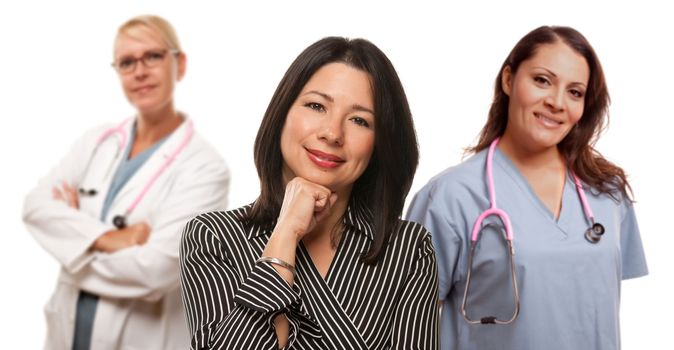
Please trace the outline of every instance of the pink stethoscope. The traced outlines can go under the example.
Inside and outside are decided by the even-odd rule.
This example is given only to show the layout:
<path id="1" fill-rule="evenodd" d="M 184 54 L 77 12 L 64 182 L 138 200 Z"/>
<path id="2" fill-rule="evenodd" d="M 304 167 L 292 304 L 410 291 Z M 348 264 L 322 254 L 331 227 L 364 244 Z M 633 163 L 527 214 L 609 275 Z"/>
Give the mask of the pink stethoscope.
<path id="1" fill-rule="evenodd" d="M 473 227 L 471 237 L 471 248 L 469 256 L 469 260 L 468 271 L 461 308 L 461 312 L 465 320 L 470 324 L 501 324 L 503 325 L 512 323 L 518 317 L 520 306 L 520 301 L 514 262 L 513 232 L 510 219 L 507 213 L 503 210 L 497 207 L 494 182 L 492 170 L 493 155 L 500 138 L 496 138 L 491 144 L 489 148 L 486 163 L 486 172 L 490 203 L 490 208 L 484 211 L 476 220 Z M 472 266 L 475 249 L 477 245 L 477 241 L 483 225 L 483 221 L 490 216 L 497 216 L 503 224 L 505 229 L 505 237 L 508 247 L 508 251 L 511 269 L 511 279 L 514 292 L 514 311 L 510 319 L 506 320 L 500 320 L 493 316 L 482 317 L 478 320 L 471 320 L 467 314 L 466 304 L 471 278 Z M 584 213 L 591 225 L 585 232 L 585 237 L 589 242 L 594 244 L 598 243 L 605 231 L 603 225 L 595 222 L 594 217 L 586 197 L 579 178 L 572 172 L 578 194 L 583 207 Z"/>
<path id="2" fill-rule="evenodd" d="M 113 225 L 119 229 L 126 227 L 126 218 L 131 214 L 138 204 L 149 190 L 160 175 L 164 172 L 177 156 L 187 145 L 193 134 L 193 126 L 192 121 L 188 119 L 187 129 L 184 138 L 178 146 L 169 156 L 162 165 L 150 178 L 143 189 L 124 213 L 123 215 L 117 215 L 113 217 Z M 117 150 L 114 158 L 106 172 L 105 178 L 107 178 L 113 165 L 122 152 L 128 140 L 128 136 L 125 130 L 126 124 L 134 118 L 128 118 L 120 124 L 103 132 L 96 141 L 96 145 L 91 154 L 88 161 L 83 174 L 87 173 L 93 159 L 101 144 L 107 139 L 116 135 L 118 136 Z M 78 192 L 83 196 L 94 196 L 99 192 L 95 189 L 89 189 L 79 188 Z"/>

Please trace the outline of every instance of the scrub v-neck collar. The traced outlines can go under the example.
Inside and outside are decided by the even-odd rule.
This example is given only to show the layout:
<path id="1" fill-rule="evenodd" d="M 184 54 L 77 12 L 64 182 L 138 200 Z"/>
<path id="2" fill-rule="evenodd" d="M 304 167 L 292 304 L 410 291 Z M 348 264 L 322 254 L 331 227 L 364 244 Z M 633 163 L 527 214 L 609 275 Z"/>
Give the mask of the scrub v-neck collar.
<path id="1" fill-rule="evenodd" d="M 560 213 L 557 219 L 535 192 L 524 176 L 510 159 L 497 147 L 494 153 L 494 163 L 501 167 L 504 171 L 523 192 L 534 207 L 553 225 L 554 225 L 568 237 L 570 229 L 570 210 L 569 206 L 576 201 L 580 201 L 574 187 L 570 172 L 567 170 L 565 176 Z M 499 199 L 497 195 L 497 204 L 499 203 Z M 501 199 L 501 201 L 508 200 L 505 198 Z"/>

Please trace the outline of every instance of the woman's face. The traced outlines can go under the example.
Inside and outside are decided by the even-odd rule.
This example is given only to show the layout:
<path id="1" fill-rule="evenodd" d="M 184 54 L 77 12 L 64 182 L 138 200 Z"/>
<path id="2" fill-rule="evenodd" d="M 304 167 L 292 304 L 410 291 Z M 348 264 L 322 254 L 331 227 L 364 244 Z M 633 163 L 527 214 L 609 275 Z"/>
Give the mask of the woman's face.
<path id="1" fill-rule="evenodd" d="M 366 72 L 353 68 L 342 63 L 331 63 L 322 67 L 314 74 L 303 88 L 289 110 L 281 136 L 281 149 L 284 161 L 283 174 L 285 183 L 295 177 L 301 177 L 307 180 L 324 186 L 338 193 L 350 190 L 353 184 L 361 175 L 367 167 L 373 151 L 375 136 L 375 122 L 374 107 L 370 77 Z"/>
<path id="2" fill-rule="evenodd" d="M 503 70 L 502 88 L 509 97 L 508 122 L 505 133 L 513 142 L 522 143 L 525 148 L 532 150 L 546 149 L 557 145 L 580 119 L 583 113 L 585 96 L 590 74 L 590 70 L 585 58 L 559 40 L 557 43 L 541 45 L 532 57 L 521 63 L 514 76 L 508 66 Z"/>
<path id="3" fill-rule="evenodd" d="M 186 62 L 183 54 L 177 55 L 168 48 L 156 33 L 152 29 L 142 26 L 131 27 L 127 32 L 119 34 L 115 43 L 114 56 L 114 63 L 117 69 L 124 92 L 128 100 L 138 111 L 142 115 L 149 115 L 159 112 L 168 107 L 172 107 L 174 85 L 184 75 Z M 140 62 L 140 57 L 146 62 Z"/>

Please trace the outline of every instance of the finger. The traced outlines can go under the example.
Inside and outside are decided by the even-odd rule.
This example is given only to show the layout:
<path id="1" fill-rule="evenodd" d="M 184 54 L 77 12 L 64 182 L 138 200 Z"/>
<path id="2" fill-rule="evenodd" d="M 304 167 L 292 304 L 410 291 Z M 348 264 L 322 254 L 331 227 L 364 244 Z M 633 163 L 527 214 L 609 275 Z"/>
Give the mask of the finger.
<path id="1" fill-rule="evenodd" d="M 141 222 L 138 224 L 141 231 L 142 232 L 149 235 L 149 234 L 151 231 L 151 226 L 145 222 Z"/>
<path id="2" fill-rule="evenodd" d="M 148 241 L 151 229 L 149 225 L 144 222 L 142 222 L 138 224 L 137 228 L 138 228 L 136 232 L 137 232 L 136 238 L 137 244 L 141 245 L 147 242 Z"/>
<path id="3" fill-rule="evenodd" d="M 326 205 L 319 211 L 315 211 L 315 222 L 319 222 L 324 218 L 330 214 L 332 206 L 334 205 L 337 200 L 337 194 L 335 193 L 331 193 L 327 199 L 326 201 Z"/>
<path id="4" fill-rule="evenodd" d="M 140 222 L 129 226 L 129 229 L 131 229 L 138 233 L 145 234 L 149 234 L 151 230 L 151 227 L 145 222 Z"/>
<path id="5" fill-rule="evenodd" d="M 58 187 L 53 187 L 52 189 L 52 193 L 53 199 L 58 200 L 64 200 L 63 195 Z"/>
<path id="6" fill-rule="evenodd" d="M 330 205 L 330 199 L 332 192 L 328 189 L 322 186 L 317 185 L 317 188 L 314 193 L 314 201 L 315 199 L 314 210 L 316 211 L 320 211 L 324 208 Z"/>
<path id="7" fill-rule="evenodd" d="M 331 192 L 329 199 L 330 203 L 330 207 L 335 204 L 338 198 L 338 196 L 336 192 Z"/>
<path id="8" fill-rule="evenodd" d="M 140 234 L 141 233 L 136 233 L 134 236 L 134 244 L 137 245 L 142 245 L 146 243 L 149 237 L 148 235 Z"/>
<path id="9" fill-rule="evenodd" d="M 63 188 L 68 200 L 68 204 L 72 207 L 77 208 L 79 208 L 79 205 L 78 194 L 73 187 L 71 187 L 68 183 L 64 181 L 63 184 Z"/>
<path id="10" fill-rule="evenodd" d="M 72 197 L 72 194 L 76 193 L 75 189 L 66 183 L 64 181 L 63 187 L 64 191 L 71 195 Z"/>
<path id="11" fill-rule="evenodd" d="M 298 177 L 296 177 L 287 184 L 279 217 L 283 217 L 298 210 L 305 213 L 313 215 L 313 211 L 320 210 L 324 207 L 330 192 L 327 188 L 310 182 Z"/>
<path id="12" fill-rule="evenodd" d="M 296 183 L 295 179 L 292 179 L 286 186 L 285 192 L 279 216 L 282 217 L 286 215 L 289 207 L 297 195 L 298 187 Z"/>

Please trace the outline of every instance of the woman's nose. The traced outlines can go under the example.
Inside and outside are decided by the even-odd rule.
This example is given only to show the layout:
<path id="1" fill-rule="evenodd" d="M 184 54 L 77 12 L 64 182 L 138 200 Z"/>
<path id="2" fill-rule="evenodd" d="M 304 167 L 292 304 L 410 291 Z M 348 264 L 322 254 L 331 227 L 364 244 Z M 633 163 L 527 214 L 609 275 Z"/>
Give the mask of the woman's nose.
<path id="1" fill-rule="evenodd" d="M 148 69 L 142 62 L 138 61 L 136 64 L 132 73 L 134 77 L 136 80 L 140 80 L 144 79 L 147 75 L 147 69 Z"/>
<path id="2" fill-rule="evenodd" d="M 323 140 L 331 144 L 335 145 L 342 146 L 344 141 L 344 135 L 342 123 L 340 118 L 331 116 L 326 116 L 324 121 L 320 127 L 318 134 L 319 139 Z"/>
<path id="3" fill-rule="evenodd" d="M 555 112 L 559 112 L 564 110 L 564 93 L 565 93 L 564 89 L 551 89 L 549 94 L 546 97 L 544 101 L 545 105 Z"/>

